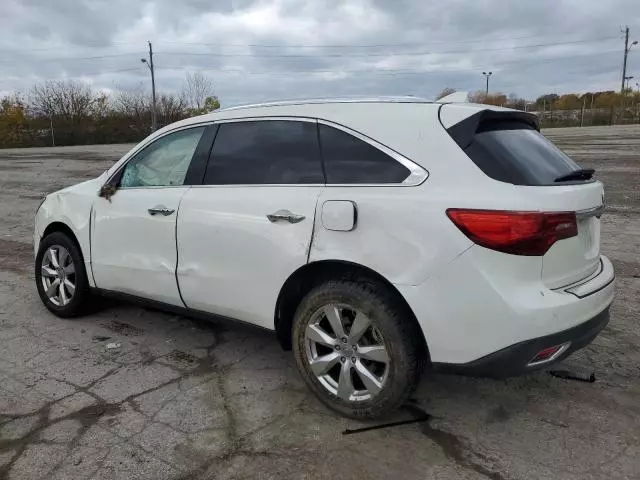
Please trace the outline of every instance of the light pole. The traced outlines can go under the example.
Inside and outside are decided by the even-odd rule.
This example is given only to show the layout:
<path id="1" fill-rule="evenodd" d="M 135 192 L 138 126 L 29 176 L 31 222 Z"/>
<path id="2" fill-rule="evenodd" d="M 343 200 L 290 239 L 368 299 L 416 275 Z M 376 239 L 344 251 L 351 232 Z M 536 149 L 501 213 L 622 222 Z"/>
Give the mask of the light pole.
<path id="1" fill-rule="evenodd" d="M 149 61 L 143 58 L 141 60 L 149 69 L 151 73 L 152 89 L 152 132 L 157 129 L 156 104 L 156 98 L 155 81 L 154 70 L 153 57 L 152 46 L 151 42 L 148 42 L 149 48 Z"/>
<path id="2" fill-rule="evenodd" d="M 629 27 L 627 26 L 624 31 L 625 35 L 625 40 L 624 53 L 623 64 L 622 81 L 621 94 L 624 93 L 626 77 L 627 62 L 627 58 L 632 46 L 638 44 L 638 41 L 634 41 L 629 45 Z"/>
<path id="3" fill-rule="evenodd" d="M 489 88 L 489 79 L 492 74 L 492 72 L 490 71 L 488 72 L 482 72 L 483 76 L 485 76 L 486 80 L 486 87 L 485 96 L 488 96 Z"/>
<path id="4" fill-rule="evenodd" d="M 53 124 L 52 113 L 50 113 L 50 130 L 51 134 L 52 146 L 55 146 L 55 142 L 54 129 Z"/>

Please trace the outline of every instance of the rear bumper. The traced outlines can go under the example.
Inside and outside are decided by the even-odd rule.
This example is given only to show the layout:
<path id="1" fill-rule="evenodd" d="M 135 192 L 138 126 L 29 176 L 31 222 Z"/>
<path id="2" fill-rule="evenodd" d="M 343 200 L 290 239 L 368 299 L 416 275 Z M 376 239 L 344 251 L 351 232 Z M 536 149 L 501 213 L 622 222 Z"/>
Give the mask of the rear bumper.
<path id="1" fill-rule="evenodd" d="M 540 274 L 540 259 L 536 257 L 509 256 L 474 246 L 448 264 L 422 284 L 413 286 L 395 285 L 413 311 L 421 327 L 429 349 L 430 361 L 434 364 L 468 365 L 513 346 L 569 331 L 588 323 L 610 307 L 615 295 L 615 275 L 610 261 L 602 255 L 600 271 L 583 282 L 552 290 L 543 283 Z"/>
<path id="2" fill-rule="evenodd" d="M 434 363 L 433 368 L 437 371 L 467 375 L 500 378 L 514 376 L 545 368 L 565 358 L 575 351 L 589 344 L 609 322 L 609 307 L 588 321 L 563 331 L 537 338 L 520 342 L 474 361 L 464 364 L 454 364 Z M 560 355 L 551 361 L 530 366 L 528 365 L 537 353 L 546 348 L 566 343 L 570 342 L 569 347 Z"/>

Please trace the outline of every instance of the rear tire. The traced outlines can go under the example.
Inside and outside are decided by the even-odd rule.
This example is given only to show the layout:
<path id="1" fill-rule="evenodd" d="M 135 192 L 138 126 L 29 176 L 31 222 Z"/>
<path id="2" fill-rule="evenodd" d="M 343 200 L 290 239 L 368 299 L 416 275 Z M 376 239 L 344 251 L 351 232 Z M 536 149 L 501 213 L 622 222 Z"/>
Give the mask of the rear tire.
<path id="1" fill-rule="evenodd" d="M 67 318 L 81 315 L 85 311 L 90 295 L 89 284 L 82 254 L 76 243 L 62 232 L 53 232 L 41 240 L 35 263 L 35 276 L 38 293 L 45 307 L 58 317 Z"/>
<path id="2" fill-rule="evenodd" d="M 422 343 L 422 333 L 412 315 L 390 290 L 383 285 L 366 281 L 335 280 L 327 282 L 315 288 L 304 297 L 295 314 L 293 328 L 293 349 L 298 369 L 308 385 L 325 405 L 345 416 L 352 418 L 377 418 L 390 413 L 405 402 L 417 387 L 427 355 Z"/>

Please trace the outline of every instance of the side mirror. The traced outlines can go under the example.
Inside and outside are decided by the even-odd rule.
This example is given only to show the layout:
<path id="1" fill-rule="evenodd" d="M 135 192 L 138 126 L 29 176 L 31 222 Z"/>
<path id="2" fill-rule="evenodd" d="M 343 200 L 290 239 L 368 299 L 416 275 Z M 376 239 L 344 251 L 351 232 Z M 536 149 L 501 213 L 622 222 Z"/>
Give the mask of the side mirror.
<path id="1" fill-rule="evenodd" d="M 116 193 L 117 189 L 117 187 L 111 184 L 104 184 L 100 189 L 98 193 L 98 196 L 110 201 L 110 198 Z"/>

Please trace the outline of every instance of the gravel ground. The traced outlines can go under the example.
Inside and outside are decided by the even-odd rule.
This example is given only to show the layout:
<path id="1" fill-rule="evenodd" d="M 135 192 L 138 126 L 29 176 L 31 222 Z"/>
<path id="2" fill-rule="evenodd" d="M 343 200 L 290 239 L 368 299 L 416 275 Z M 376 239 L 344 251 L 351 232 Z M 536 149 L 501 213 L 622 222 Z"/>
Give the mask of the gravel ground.
<path id="1" fill-rule="evenodd" d="M 43 194 L 97 175 L 131 147 L 126 145 L 1 150 L 0 160 L 0 479 L 125 479 L 338 478 L 575 479 L 640 477 L 640 149 L 640 127 L 599 127 L 552 130 L 546 133 L 585 167 L 594 167 L 606 187 L 608 210 L 603 218 L 602 251 L 614 261 L 618 276 L 618 295 L 613 307 L 611 323 L 592 345 L 567 359 L 563 366 L 582 372 L 595 371 L 596 383 L 561 380 L 544 372 L 502 381 L 427 374 L 411 403 L 398 413 L 396 420 L 423 417 L 423 422 L 348 434 L 344 431 L 372 425 L 345 420 L 325 410 L 303 385 L 289 352 L 282 352 L 272 334 L 231 324 L 204 323 L 131 306 L 106 302 L 94 315 L 67 321 L 53 317 L 41 305 L 33 284 L 31 235 L 33 214 Z M 109 342 L 121 345 L 108 350 Z"/>

